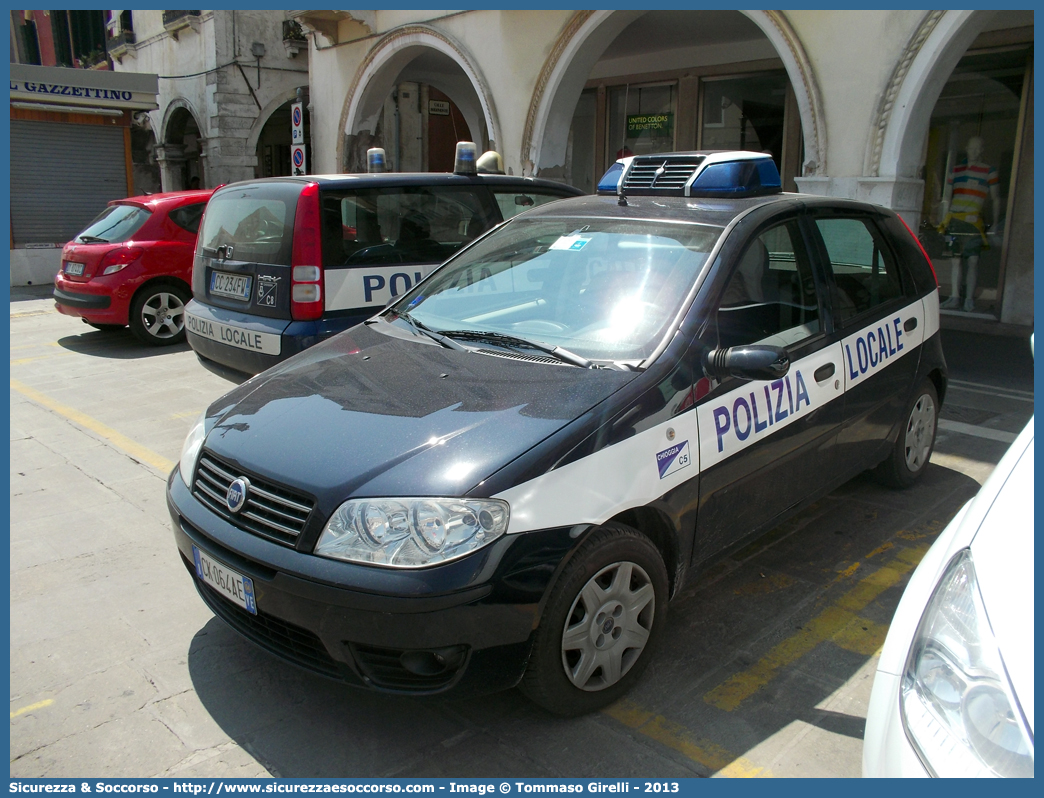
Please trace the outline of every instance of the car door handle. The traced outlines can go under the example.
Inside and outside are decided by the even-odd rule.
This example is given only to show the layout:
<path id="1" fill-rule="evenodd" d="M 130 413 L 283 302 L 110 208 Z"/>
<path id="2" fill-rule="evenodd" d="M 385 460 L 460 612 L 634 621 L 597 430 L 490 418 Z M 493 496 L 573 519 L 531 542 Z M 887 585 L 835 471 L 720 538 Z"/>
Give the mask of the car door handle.
<path id="1" fill-rule="evenodd" d="M 817 369 L 814 373 L 814 379 L 818 382 L 822 382 L 830 378 L 835 373 L 835 366 L 833 362 L 830 362 Z"/>
<path id="2" fill-rule="evenodd" d="M 904 332 L 910 332 L 917 327 L 917 321 L 916 317 L 910 317 L 904 324 Z"/>

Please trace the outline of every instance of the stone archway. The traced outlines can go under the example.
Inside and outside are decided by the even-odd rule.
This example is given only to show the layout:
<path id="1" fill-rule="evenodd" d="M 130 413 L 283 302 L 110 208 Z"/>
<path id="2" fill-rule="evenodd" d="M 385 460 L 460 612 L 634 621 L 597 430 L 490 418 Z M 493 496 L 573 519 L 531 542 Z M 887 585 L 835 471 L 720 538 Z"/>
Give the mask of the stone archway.
<path id="1" fill-rule="evenodd" d="M 290 158 L 291 148 L 290 117 L 290 105 L 297 99 L 299 88 L 293 88 L 284 91 L 263 107 L 251 127 L 246 140 L 247 152 L 256 153 L 257 162 L 255 172 L 256 177 L 291 175 Z M 308 139 L 309 115 L 307 99 L 308 86 L 301 87 L 305 99 L 304 108 L 304 119 L 305 145 L 310 143 Z M 306 165 L 311 164 L 315 154 L 306 151 L 308 160 Z"/>
<path id="2" fill-rule="evenodd" d="M 161 128 L 160 144 L 155 149 L 156 160 L 160 167 L 163 191 L 173 191 L 206 186 L 204 162 L 206 156 L 205 137 L 198 122 L 199 116 L 188 101 L 182 98 L 176 98 L 167 106 Z"/>
<path id="3" fill-rule="evenodd" d="M 933 109 L 947 80 L 960 59 L 994 13 L 987 11 L 928 11 L 911 38 L 898 62 L 877 110 L 873 136 L 868 144 L 864 173 L 870 177 L 917 178 L 920 170 L 923 147 Z"/>
<path id="4" fill-rule="evenodd" d="M 539 170 L 564 163 L 570 119 L 590 71 L 608 45 L 629 25 L 645 12 L 639 11 L 578 11 L 569 21 L 555 43 L 537 82 L 525 125 L 520 156 L 524 174 L 534 174 Z M 823 174 L 826 169 L 826 130 L 821 97 L 815 75 L 804 49 L 783 13 L 776 11 L 742 11 L 767 37 L 783 62 L 795 93 L 803 131 L 805 159 L 803 171 L 806 175 Z"/>
<path id="5" fill-rule="evenodd" d="M 337 146 L 337 163 L 343 166 L 346 161 L 346 138 L 374 131 L 385 100 L 402 79 L 415 79 L 410 73 L 410 65 L 418 59 L 431 55 L 449 68 L 442 70 L 425 72 L 424 81 L 450 98 L 464 117 L 473 137 L 485 139 L 475 142 L 482 148 L 492 147 L 502 138 L 494 102 L 487 83 L 473 58 L 463 46 L 444 33 L 423 25 L 408 25 L 390 32 L 372 48 L 358 69 L 346 97 L 339 127 L 341 134 Z"/>

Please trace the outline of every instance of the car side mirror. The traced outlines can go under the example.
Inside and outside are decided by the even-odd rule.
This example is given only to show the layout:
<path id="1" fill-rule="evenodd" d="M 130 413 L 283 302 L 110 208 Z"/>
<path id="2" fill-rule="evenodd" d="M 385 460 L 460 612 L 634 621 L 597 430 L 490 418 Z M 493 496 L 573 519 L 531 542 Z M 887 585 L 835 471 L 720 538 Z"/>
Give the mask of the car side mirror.
<path id="1" fill-rule="evenodd" d="M 764 345 L 746 345 L 708 351 L 703 358 L 703 367 L 707 376 L 720 379 L 728 376 L 756 380 L 772 380 L 781 378 L 789 372 L 790 361 L 786 350 L 781 347 Z"/>
<path id="2" fill-rule="evenodd" d="M 534 201 L 532 197 L 525 195 L 516 195 L 514 199 L 515 205 L 525 207 L 529 207 L 534 205 Z"/>

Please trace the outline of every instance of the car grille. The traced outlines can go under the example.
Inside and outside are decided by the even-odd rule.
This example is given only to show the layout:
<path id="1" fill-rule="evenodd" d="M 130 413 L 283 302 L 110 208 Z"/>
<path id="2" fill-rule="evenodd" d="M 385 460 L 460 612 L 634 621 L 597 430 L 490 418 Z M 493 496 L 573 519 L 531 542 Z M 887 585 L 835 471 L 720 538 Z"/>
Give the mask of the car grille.
<path id="1" fill-rule="evenodd" d="M 313 508 L 313 500 L 267 482 L 259 478 L 239 473 L 232 467 L 207 454 L 200 457 L 192 494 L 214 512 L 245 531 L 290 546 L 294 546 Z M 226 497 L 229 485 L 238 478 L 247 478 L 250 483 L 247 501 L 239 512 L 233 514 L 227 506 Z"/>
<path id="2" fill-rule="evenodd" d="M 260 612 L 254 615 L 228 601 L 212 588 L 197 578 L 194 566 L 182 557 L 184 563 L 192 575 L 194 583 L 203 600 L 216 615 L 254 643 L 279 656 L 309 670 L 334 678 L 356 680 L 351 673 L 332 658 L 318 637 L 309 631 Z"/>
<path id="3" fill-rule="evenodd" d="M 661 156 L 636 156 L 625 175 L 623 187 L 624 193 L 638 193 L 642 191 L 655 189 L 657 193 L 676 192 L 679 196 L 683 195 L 685 185 L 705 158 L 701 156 L 680 156 L 668 158 Z"/>
<path id="4" fill-rule="evenodd" d="M 447 686 L 463 671 L 467 663 L 467 657 L 462 657 L 457 665 L 433 674 L 419 674 L 406 669 L 402 663 L 402 656 L 408 652 L 396 649 L 388 649 L 353 643 L 347 643 L 360 672 L 375 686 L 390 690 L 417 692 L 435 691 Z"/>

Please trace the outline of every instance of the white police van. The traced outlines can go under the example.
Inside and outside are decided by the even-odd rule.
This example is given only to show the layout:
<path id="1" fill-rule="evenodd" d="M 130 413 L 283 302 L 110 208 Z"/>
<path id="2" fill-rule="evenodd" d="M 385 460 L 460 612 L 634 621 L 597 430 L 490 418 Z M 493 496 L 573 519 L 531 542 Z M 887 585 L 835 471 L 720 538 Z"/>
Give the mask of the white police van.
<path id="1" fill-rule="evenodd" d="M 270 370 L 215 402 L 192 429 L 167 494 L 180 554 L 206 604 L 241 633 L 289 661 L 348 683 L 396 693 L 480 692 L 518 685 L 537 702 L 560 715 L 587 712 L 615 700 L 638 678 L 662 629 L 668 601 L 694 573 L 867 468 L 898 487 L 915 482 L 928 465 L 947 377 L 940 341 L 937 285 L 929 259 L 898 215 L 864 203 L 781 193 L 778 173 L 768 157 L 750 152 L 637 155 L 609 170 L 597 196 L 555 202 L 522 214 L 471 244 L 377 315 Z"/>
<path id="2" fill-rule="evenodd" d="M 557 199 L 582 195 L 576 188 L 544 180 L 479 172 L 483 159 L 474 159 L 474 143 L 462 142 L 455 173 L 387 173 L 382 171 L 363 174 L 272 178 L 239 182 L 218 189 L 208 204 L 197 241 L 192 273 L 192 298 L 185 315 L 188 343 L 201 358 L 252 375 L 360 322 L 414 286 L 444 260 L 494 226 L 527 208 Z"/>

